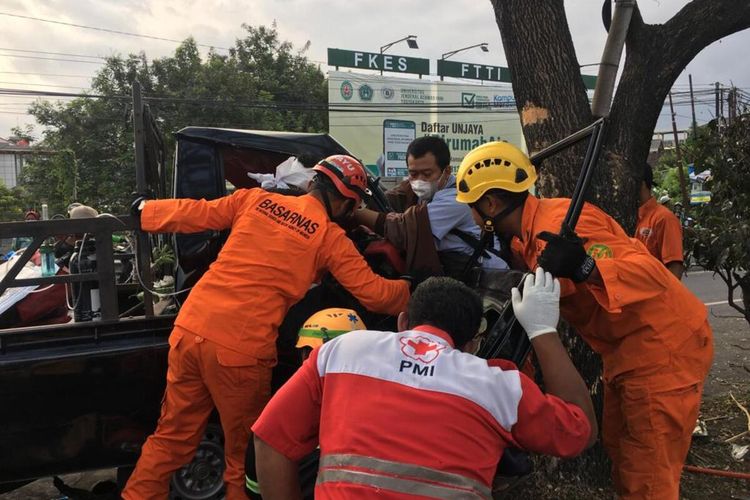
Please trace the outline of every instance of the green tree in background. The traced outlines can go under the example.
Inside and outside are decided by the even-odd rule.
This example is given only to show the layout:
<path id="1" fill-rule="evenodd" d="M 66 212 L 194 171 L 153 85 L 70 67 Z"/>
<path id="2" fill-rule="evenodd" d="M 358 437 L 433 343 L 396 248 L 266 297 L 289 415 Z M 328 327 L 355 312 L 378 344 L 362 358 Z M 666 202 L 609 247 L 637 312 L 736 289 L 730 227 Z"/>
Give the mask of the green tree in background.
<path id="1" fill-rule="evenodd" d="M 25 189 L 21 186 L 17 186 L 11 189 L 7 188 L 4 184 L 0 183 L 0 221 L 6 222 L 9 221 L 18 221 L 23 220 L 26 210 L 32 206 L 29 203 L 29 196 Z"/>
<path id="2" fill-rule="evenodd" d="M 276 27 L 255 27 L 244 25 L 245 37 L 237 40 L 227 55 L 211 51 L 203 58 L 191 37 L 181 44 L 172 56 L 149 61 L 144 53 L 110 58 L 92 81 L 91 94 L 103 98 L 80 98 L 64 104 L 41 102 L 32 106 L 30 112 L 45 129 L 37 147 L 57 153 L 36 158 L 28 163 L 23 175 L 24 182 L 34 199 L 50 204 L 51 213 L 62 212 L 69 203 L 76 201 L 93 206 L 101 211 L 120 213 L 125 210 L 135 185 L 130 93 L 134 79 L 140 80 L 146 98 L 165 135 L 168 155 L 174 150 L 173 133 L 188 125 L 234 128 L 319 132 L 327 130 L 327 88 L 324 74 L 303 55 L 307 47 L 297 51 L 290 43 L 280 40 Z"/>
<path id="3" fill-rule="evenodd" d="M 689 136 L 680 146 L 685 175 L 689 174 L 686 166 L 693 163 L 696 174 L 712 168 L 716 160 L 716 151 L 719 146 L 717 141 L 716 128 L 716 122 L 712 120 L 709 124 L 697 128 L 696 133 Z M 656 165 L 653 165 L 655 180 L 659 186 L 655 189 L 657 195 L 667 194 L 675 202 L 681 200 L 678 167 L 675 151 L 671 149 L 666 151 L 659 159 Z M 686 178 L 688 193 L 690 190 L 690 181 Z"/>
<path id="4" fill-rule="evenodd" d="M 713 179 L 709 187 L 712 193 L 711 202 L 695 210 L 696 225 L 686 232 L 688 249 L 697 263 L 719 275 L 727 283 L 729 305 L 739 311 L 750 324 L 750 114 L 740 116 L 719 133 L 712 126 L 712 132 L 703 142 L 707 152 L 705 162 L 706 168 L 711 168 Z M 742 299 L 735 301 L 735 293 L 739 287 L 742 292 Z"/>

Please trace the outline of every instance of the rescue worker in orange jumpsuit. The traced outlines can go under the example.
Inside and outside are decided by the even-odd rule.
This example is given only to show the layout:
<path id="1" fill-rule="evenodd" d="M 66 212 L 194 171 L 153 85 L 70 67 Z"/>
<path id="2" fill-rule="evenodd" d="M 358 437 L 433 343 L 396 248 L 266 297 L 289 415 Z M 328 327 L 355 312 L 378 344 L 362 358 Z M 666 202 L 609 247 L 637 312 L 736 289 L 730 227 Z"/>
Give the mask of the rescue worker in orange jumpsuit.
<path id="1" fill-rule="evenodd" d="M 409 296 L 409 282 L 402 280 L 387 280 L 374 273 L 337 223 L 346 219 L 368 193 L 366 173 L 362 165 L 352 157 L 337 154 L 321 161 L 313 168 L 318 172 L 310 193 L 299 197 L 284 196 L 259 189 L 240 189 L 230 196 L 214 200 L 135 200 L 133 207 L 140 215 L 141 229 L 151 232 L 190 232 L 231 229 L 230 236 L 215 261 L 196 285 L 181 309 L 169 340 L 167 384 L 158 426 L 143 446 L 140 459 L 122 494 L 126 500 L 163 499 L 167 497 L 170 477 L 178 469 L 191 460 L 214 407 L 218 410 L 225 439 L 226 470 L 224 476 L 228 500 L 244 498 L 244 458 L 251 426 L 271 396 L 271 370 L 276 361 L 277 330 L 289 308 L 303 297 L 310 287 L 327 270 L 366 307 L 377 312 L 394 315 L 405 309 Z"/>
<path id="2" fill-rule="evenodd" d="M 561 314 L 603 358 L 605 403 L 602 425 L 603 442 L 613 463 L 613 480 L 620 499 L 678 499 L 681 472 L 689 447 L 698 411 L 704 381 L 710 368 L 713 354 L 712 334 L 704 305 L 635 239 L 631 239 L 613 219 L 593 205 L 584 204 L 576 230 L 579 237 L 557 236 L 570 203 L 569 199 L 540 199 L 528 193 L 538 176 L 527 155 L 509 143 L 491 142 L 474 149 L 464 158 L 457 175 L 458 189 L 457 200 L 470 205 L 477 223 L 511 243 L 511 248 L 530 270 L 539 265 L 562 280 Z"/>
<path id="3" fill-rule="evenodd" d="M 681 280 L 685 270 L 683 259 L 682 227 L 679 220 L 675 214 L 663 205 L 659 204 L 653 196 L 651 191 L 654 184 L 652 167 L 646 162 L 644 168 L 644 178 L 641 184 L 639 195 L 640 199 L 640 206 L 638 212 L 638 219 L 635 234 L 636 238 L 643 243 L 651 254 L 666 266 L 668 270 Z"/>

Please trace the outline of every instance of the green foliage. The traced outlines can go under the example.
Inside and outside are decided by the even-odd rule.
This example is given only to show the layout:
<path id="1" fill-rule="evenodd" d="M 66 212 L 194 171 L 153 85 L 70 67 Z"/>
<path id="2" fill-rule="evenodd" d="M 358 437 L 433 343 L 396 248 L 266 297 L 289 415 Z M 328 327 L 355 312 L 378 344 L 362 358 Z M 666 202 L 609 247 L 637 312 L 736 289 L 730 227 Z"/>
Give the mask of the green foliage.
<path id="1" fill-rule="evenodd" d="M 26 210 L 34 206 L 30 201 L 28 192 L 21 186 L 17 186 L 11 189 L 7 188 L 4 184 L 0 183 L 0 221 L 4 222 L 11 221 L 19 221 L 23 220 Z"/>
<path id="2" fill-rule="evenodd" d="M 175 256 L 174 252 L 170 246 L 164 245 L 160 245 L 153 248 L 152 253 L 152 267 L 156 268 L 163 265 L 173 265 L 175 262 Z"/>
<path id="3" fill-rule="evenodd" d="M 21 139 L 25 139 L 30 142 L 34 140 L 33 131 L 33 126 L 29 124 L 22 127 L 18 126 L 11 128 L 11 132 L 12 136 Z"/>
<path id="4" fill-rule="evenodd" d="M 688 178 L 687 164 L 694 164 L 696 174 L 711 168 L 716 164 L 716 152 L 719 145 L 714 122 L 697 129 L 697 134 L 689 136 L 687 140 L 680 145 L 685 177 L 688 193 L 690 192 L 690 182 Z M 681 200 L 681 195 L 677 160 L 674 150 L 667 150 L 660 158 L 654 168 L 654 178 L 658 185 L 655 189 L 657 197 L 666 193 L 673 200 Z"/>
<path id="5" fill-rule="evenodd" d="M 24 182 L 36 199 L 49 204 L 52 213 L 59 212 L 74 200 L 92 206 L 102 212 L 123 213 L 135 188 L 135 177 L 130 95 L 133 80 L 141 81 L 145 98 L 159 98 L 147 101 L 165 136 L 168 156 L 174 152 L 173 133 L 188 125 L 315 132 L 327 130 L 327 88 L 324 75 L 317 66 L 309 62 L 302 51 L 295 51 L 291 44 L 280 40 L 276 28 L 243 26 L 247 34 L 225 55 L 211 51 L 203 58 L 191 37 L 178 47 L 172 56 L 149 61 L 144 53 L 109 58 L 92 82 L 92 94 L 107 97 L 78 99 L 62 104 L 38 102 L 29 110 L 44 128 L 40 149 L 55 152 L 29 161 L 23 175 Z M 298 103 L 301 110 L 287 111 L 274 109 L 273 103 Z M 310 110 L 310 103 L 319 105 Z"/>
<path id="6" fill-rule="evenodd" d="M 711 203 L 695 211 L 696 226 L 687 232 L 688 247 L 696 261 L 705 268 L 716 272 L 726 281 L 732 293 L 739 287 L 743 292 L 743 305 L 735 303 L 733 307 L 744 314 L 750 323 L 750 236 L 750 115 L 741 115 L 720 134 L 715 132 L 700 146 L 706 146 L 705 164 L 711 166 L 713 178 Z"/>

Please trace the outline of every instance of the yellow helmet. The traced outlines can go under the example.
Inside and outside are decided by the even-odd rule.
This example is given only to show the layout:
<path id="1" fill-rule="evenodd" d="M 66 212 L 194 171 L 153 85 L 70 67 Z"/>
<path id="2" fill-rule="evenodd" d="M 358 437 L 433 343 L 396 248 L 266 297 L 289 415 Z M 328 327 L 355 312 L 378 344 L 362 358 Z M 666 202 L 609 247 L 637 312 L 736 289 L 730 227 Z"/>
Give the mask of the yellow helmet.
<path id="1" fill-rule="evenodd" d="M 366 328 L 360 317 L 354 310 L 342 308 L 329 308 L 320 311 L 314 314 L 306 321 L 298 333 L 298 341 L 296 345 L 297 348 L 308 347 L 314 348 L 320 346 L 329 340 L 354 330 L 361 330 Z"/>
<path id="2" fill-rule="evenodd" d="M 510 143 L 497 141 L 486 143 L 474 149 L 467 154 L 462 161 L 456 177 L 457 187 L 457 201 L 463 203 L 474 203 L 490 189 L 500 189 L 513 192 L 521 192 L 529 190 L 533 185 L 537 178 L 536 170 L 529 157 L 518 148 Z"/>

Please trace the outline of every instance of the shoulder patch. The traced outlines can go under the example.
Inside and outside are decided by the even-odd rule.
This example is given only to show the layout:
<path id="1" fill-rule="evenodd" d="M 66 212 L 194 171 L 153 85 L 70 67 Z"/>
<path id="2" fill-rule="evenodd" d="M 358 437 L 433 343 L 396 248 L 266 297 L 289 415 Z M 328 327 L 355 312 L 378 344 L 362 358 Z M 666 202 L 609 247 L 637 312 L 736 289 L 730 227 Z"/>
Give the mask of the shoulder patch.
<path id="1" fill-rule="evenodd" d="M 613 253 L 611 248 L 606 245 L 602 244 L 593 244 L 588 248 L 587 254 L 595 260 L 603 259 L 608 258 L 613 258 Z"/>

